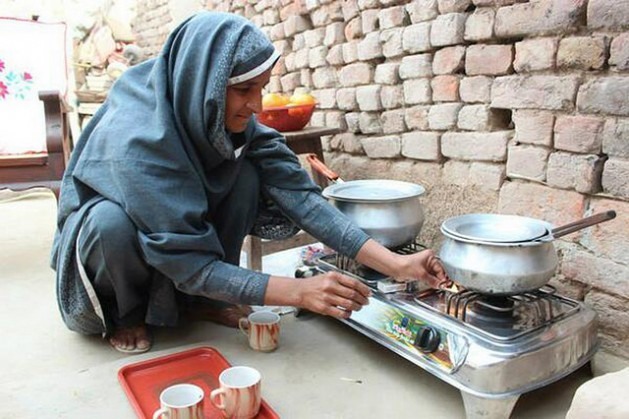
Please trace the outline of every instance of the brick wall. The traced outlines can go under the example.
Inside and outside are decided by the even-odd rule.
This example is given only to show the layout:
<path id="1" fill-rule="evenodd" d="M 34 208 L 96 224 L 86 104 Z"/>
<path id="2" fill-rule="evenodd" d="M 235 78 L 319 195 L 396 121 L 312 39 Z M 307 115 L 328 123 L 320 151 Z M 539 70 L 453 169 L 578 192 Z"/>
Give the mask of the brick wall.
<path id="1" fill-rule="evenodd" d="M 157 55 L 162 47 L 168 35 L 183 19 L 196 11 L 201 10 L 205 4 L 205 0 L 136 0 L 137 10 L 137 16 L 133 23 L 133 28 L 137 35 L 137 44 L 143 49 L 143 53 L 148 57 L 152 57 Z"/>
<path id="2" fill-rule="evenodd" d="M 291 93 L 298 88 L 310 89 L 320 102 L 312 124 L 341 127 L 344 133 L 325 139 L 326 161 L 346 179 L 386 177 L 422 183 L 429 190 L 423 200 L 428 218 L 419 238 L 435 248 L 440 244 L 439 224 L 448 216 L 472 212 L 512 213 L 540 218 L 559 225 L 608 208 L 618 211 L 618 219 L 557 241 L 561 262 L 558 275 L 551 281 L 563 293 L 586 301 L 600 313 L 603 347 L 610 353 L 629 360 L 629 164 L 629 0 L 345 0 L 263 0 L 209 1 L 206 8 L 243 14 L 265 30 L 283 56 L 272 77 L 268 90 Z"/>

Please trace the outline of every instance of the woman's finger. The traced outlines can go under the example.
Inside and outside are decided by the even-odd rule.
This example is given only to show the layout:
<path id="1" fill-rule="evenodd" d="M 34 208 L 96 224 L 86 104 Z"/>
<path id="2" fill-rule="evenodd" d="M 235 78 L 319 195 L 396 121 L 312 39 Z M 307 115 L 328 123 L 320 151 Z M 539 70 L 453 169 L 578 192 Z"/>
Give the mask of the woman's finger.
<path id="1" fill-rule="evenodd" d="M 446 280 L 447 279 L 447 275 L 443 266 L 440 262 L 438 258 L 433 258 L 430 262 L 429 268 L 436 276 L 442 280 Z"/>
<path id="2" fill-rule="evenodd" d="M 345 299 L 353 302 L 361 306 L 368 304 L 368 298 L 363 295 L 358 291 L 354 289 L 347 287 L 342 284 L 337 284 L 333 291 L 336 295 Z"/>
<path id="3" fill-rule="evenodd" d="M 365 305 L 352 300 L 338 296 L 329 296 L 327 300 L 331 306 L 337 307 L 348 310 L 353 311 L 358 311 Z"/>
<path id="4" fill-rule="evenodd" d="M 343 275 L 339 274 L 337 278 L 338 278 L 338 283 L 342 285 L 347 288 L 355 290 L 359 293 L 365 298 L 371 297 L 371 291 L 369 287 L 360 281 L 350 277 Z"/>
<path id="5" fill-rule="evenodd" d="M 334 307 L 330 306 L 325 314 L 338 318 L 343 319 L 347 319 L 351 316 L 352 312 L 351 311 L 342 309 L 338 307 Z"/>
<path id="6" fill-rule="evenodd" d="M 430 274 L 427 274 L 427 281 L 426 281 L 431 287 L 432 288 L 439 288 L 439 285 L 444 281 L 435 276 Z"/>

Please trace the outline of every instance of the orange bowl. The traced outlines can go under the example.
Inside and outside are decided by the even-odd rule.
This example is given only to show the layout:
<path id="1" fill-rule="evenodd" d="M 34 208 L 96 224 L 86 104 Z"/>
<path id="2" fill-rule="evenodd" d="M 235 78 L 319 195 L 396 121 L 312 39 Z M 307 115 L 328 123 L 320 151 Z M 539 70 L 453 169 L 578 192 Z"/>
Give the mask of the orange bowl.
<path id="1" fill-rule="evenodd" d="M 290 131 L 297 131 L 302 129 L 307 125 L 311 118 L 314 111 L 315 105 L 313 104 L 305 104 L 303 105 L 291 105 L 279 107 L 275 107 L 263 109 L 257 116 L 259 122 L 276 130 L 285 132 Z"/>

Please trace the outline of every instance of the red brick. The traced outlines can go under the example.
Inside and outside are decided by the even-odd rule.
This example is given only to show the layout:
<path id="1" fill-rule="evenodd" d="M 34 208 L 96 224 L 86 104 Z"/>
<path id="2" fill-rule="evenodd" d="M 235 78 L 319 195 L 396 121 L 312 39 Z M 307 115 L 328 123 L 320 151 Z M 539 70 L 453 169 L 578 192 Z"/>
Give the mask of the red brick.
<path id="1" fill-rule="evenodd" d="M 478 8 L 468 18 L 466 22 L 464 37 L 465 41 L 483 41 L 491 39 L 495 33 L 493 32 L 495 17 L 495 10 L 488 8 Z"/>
<path id="2" fill-rule="evenodd" d="M 629 133 L 629 118 L 621 118 L 615 119 L 607 119 L 605 123 L 603 135 L 603 144 L 602 148 L 603 152 L 611 157 L 616 157 L 629 159 L 629 149 L 628 145 Z"/>
<path id="3" fill-rule="evenodd" d="M 509 38 L 531 35 L 538 35 L 571 32 L 575 32 L 585 17 L 585 8 L 586 0 L 542 0 L 533 2 L 515 5 L 498 9 L 496 16 L 495 31 L 497 36 Z"/>
<path id="4" fill-rule="evenodd" d="M 604 165 L 602 181 L 602 185 L 605 192 L 618 197 L 626 199 L 629 199 L 629 182 L 626 181 L 629 179 L 629 160 L 624 159 L 610 158 Z"/>
<path id="5" fill-rule="evenodd" d="M 603 168 L 604 159 L 596 155 L 589 154 L 576 154 L 561 152 L 551 153 L 548 162 L 546 176 L 547 183 L 551 186 L 566 189 L 573 189 L 578 192 L 592 194 L 597 193 L 601 191 L 601 176 Z"/>
<path id="6" fill-rule="evenodd" d="M 558 116 L 555 124 L 554 133 L 555 140 L 554 144 L 557 149 L 581 153 L 591 153 L 596 154 L 601 151 L 602 139 L 603 119 L 595 117 L 576 115 L 578 116 Z"/>
<path id="7" fill-rule="evenodd" d="M 454 159 L 463 160 L 485 161 L 498 162 L 505 161 L 507 153 L 507 143 L 512 135 L 512 131 L 499 131 L 490 133 L 468 132 L 447 132 L 442 135 L 442 152 L 444 156 Z"/>
<path id="8" fill-rule="evenodd" d="M 629 102 L 627 99 L 629 96 L 629 77 L 602 77 L 587 82 L 580 87 L 577 100 L 577 105 L 580 112 L 587 113 L 602 113 L 614 115 L 629 116 Z"/>
<path id="9" fill-rule="evenodd" d="M 366 137 L 361 140 L 361 143 L 368 157 L 373 158 L 394 158 L 400 156 L 401 148 L 401 141 L 399 136 L 391 135 L 392 136 L 374 137 Z"/>
<path id="10" fill-rule="evenodd" d="M 607 54 L 607 47 L 608 41 L 606 37 L 599 36 L 593 37 L 583 36 L 585 37 L 575 37 L 565 38 L 560 41 L 557 56 L 557 67 L 562 68 L 572 68 L 585 70 L 600 69 L 604 66 Z"/>
<path id="11" fill-rule="evenodd" d="M 558 44 L 558 38 L 540 38 L 536 39 L 526 40 L 515 44 L 515 53 L 514 68 L 517 73 L 524 72 L 552 69 L 555 67 L 555 57 Z"/>
<path id="12" fill-rule="evenodd" d="M 629 70 L 629 32 L 618 35 L 614 38 L 611 44 L 610 52 L 609 65 L 614 66 L 618 70 Z"/>
<path id="13" fill-rule="evenodd" d="M 550 153 L 547 148 L 527 145 L 513 145 L 508 148 L 507 167 L 507 176 L 531 179 L 543 182 L 546 178 L 546 165 L 548 157 Z"/>
<path id="14" fill-rule="evenodd" d="M 459 100 L 459 77 L 455 75 L 443 75 L 434 77 L 431 81 L 432 96 L 433 102 L 454 102 Z"/>
<path id="15" fill-rule="evenodd" d="M 534 108 L 556 110 L 562 109 L 571 111 L 574 107 L 574 100 L 580 78 L 571 75 L 549 76 L 536 75 L 527 77 L 519 76 L 496 77 L 492 86 L 492 107 L 518 109 Z"/>
<path id="16" fill-rule="evenodd" d="M 629 27 L 629 3 L 625 0 L 589 0 L 587 11 L 587 25 L 592 28 L 617 29 L 625 28 Z"/>
<path id="17" fill-rule="evenodd" d="M 436 161 L 440 160 L 441 156 L 440 151 L 440 133 L 432 132 L 424 132 L 417 131 L 413 132 L 402 134 L 402 150 L 401 152 L 404 157 L 421 160 Z"/>
<path id="18" fill-rule="evenodd" d="M 465 46 L 456 46 L 454 47 L 448 47 L 440 49 L 434 54 L 433 63 L 433 73 L 437 75 L 456 73 L 464 67 Z"/>
<path id="19" fill-rule="evenodd" d="M 513 121 L 515 125 L 516 132 L 515 141 L 519 143 L 524 143 L 551 146 L 553 137 L 554 119 L 553 113 L 534 110 L 519 110 L 513 113 Z"/>
<path id="20" fill-rule="evenodd" d="M 513 50 L 513 45 L 480 45 L 472 45 L 468 47 L 466 52 L 465 69 L 467 75 L 504 75 L 512 72 Z"/>

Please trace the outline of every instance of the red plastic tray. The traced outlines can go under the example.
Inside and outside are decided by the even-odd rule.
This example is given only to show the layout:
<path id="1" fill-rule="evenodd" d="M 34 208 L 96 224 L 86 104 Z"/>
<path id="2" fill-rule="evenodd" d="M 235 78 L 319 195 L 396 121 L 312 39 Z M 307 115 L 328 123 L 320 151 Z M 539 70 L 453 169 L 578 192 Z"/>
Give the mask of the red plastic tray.
<path id="1" fill-rule="evenodd" d="M 218 378 L 222 371 L 232 365 L 215 349 L 210 347 L 201 347 L 169 355 L 124 366 L 118 371 L 118 378 L 129 400 L 139 418 L 152 418 L 154 411 L 158 409 L 160 404 L 159 399 L 160 393 L 169 386 L 180 383 L 191 383 L 197 385 L 203 389 L 206 395 L 204 403 L 204 414 L 206 419 L 217 418 L 223 418 L 222 412 L 209 402 L 209 395 L 212 390 L 219 387 Z M 257 419 L 272 418 L 280 418 L 263 399 Z"/>

